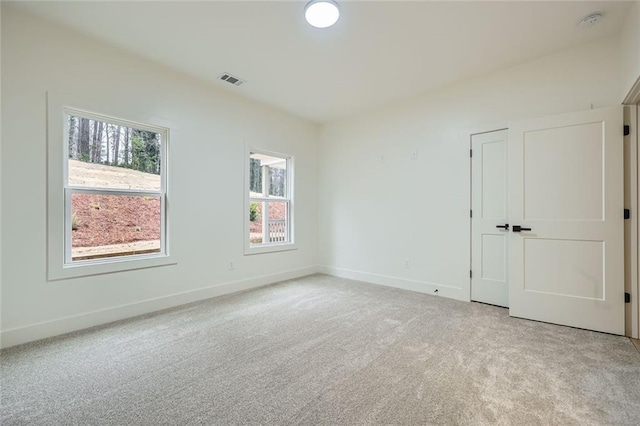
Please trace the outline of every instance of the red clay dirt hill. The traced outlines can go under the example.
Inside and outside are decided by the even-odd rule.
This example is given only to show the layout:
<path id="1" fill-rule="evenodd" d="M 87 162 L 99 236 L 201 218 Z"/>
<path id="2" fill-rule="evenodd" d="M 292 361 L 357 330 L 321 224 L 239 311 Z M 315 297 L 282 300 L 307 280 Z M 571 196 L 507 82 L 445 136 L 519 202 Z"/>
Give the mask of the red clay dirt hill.
<path id="1" fill-rule="evenodd" d="M 72 232 L 72 247 L 92 247 L 160 239 L 160 197 L 150 197 L 74 194 L 72 198 L 72 224 L 75 229 Z M 102 187 L 125 189 L 158 190 L 160 186 L 160 176 L 124 168 L 69 160 L 69 183 L 75 186 Z"/>

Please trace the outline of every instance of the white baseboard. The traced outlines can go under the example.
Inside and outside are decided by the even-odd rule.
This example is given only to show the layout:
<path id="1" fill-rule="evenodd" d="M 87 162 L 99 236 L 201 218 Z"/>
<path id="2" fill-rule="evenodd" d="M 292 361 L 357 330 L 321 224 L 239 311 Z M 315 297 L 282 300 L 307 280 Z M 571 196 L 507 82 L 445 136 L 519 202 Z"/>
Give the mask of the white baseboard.
<path id="1" fill-rule="evenodd" d="M 81 314 L 2 331 L 0 337 L 0 347 L 4 348 L 41 339 L 55 336 L 148 313 L 214 297 L 258 287 L 286 280 L 313 274 L 318 272 L 317 267 L 308 267 L 299 269 L 232 282 L 219 284 L 203 288 L 145 300 L 138 302 Z"/>
<path id="2" fill-rule="evenodd" d="M 445 297 L 463 301 L 470 301 L 470 296 L 469 292 L 462 288 L 435 283 L 410 280 L 402 278 L 370 273 L 341 268 L 325 266 L 318 266 L 317 272 L 333 276 L 362 281 L 385 286 Z"/>

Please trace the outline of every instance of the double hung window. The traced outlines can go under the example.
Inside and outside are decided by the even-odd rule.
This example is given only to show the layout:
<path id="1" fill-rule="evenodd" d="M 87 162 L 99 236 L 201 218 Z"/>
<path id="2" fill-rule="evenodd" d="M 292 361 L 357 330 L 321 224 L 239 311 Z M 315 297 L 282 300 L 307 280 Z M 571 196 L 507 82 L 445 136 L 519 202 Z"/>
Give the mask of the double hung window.
<path id="1" fill-rule="evenodd" d="M 55 279 L 155 266 L 171 263 L 168 256 L 167 179 L 168 128 L 128 121 L 64 106 L 50 100 L 50 117 L 61 117 L 59 122 L 50 119 L 49 132 L 49 220 L 49 278 Z"/>
<path id="2" fill-rule="evenodd" d="M 248 176 L 249 206 L 248 217 L 248 252 L 274 251 L 292 244 L 293 223 L 292 218 L 293 207 L 292 198 L 292 169 L 293 161 L 291 156 L 257 151 L 251 151 L 249 155 Z"/>
<path id="3" fill-rule="evenodd" d="M 65 264 L 92 260 L 161 254 L 166 253 L 165 223 L 166 219 L 166 177 L 163 154 L 167 136 L 164 129 L 132 124 L 121 121 L 75 111 L 66 111 L 66 132 L 68 143 L 66 147 L 64 185 L 65 209 Z"/>

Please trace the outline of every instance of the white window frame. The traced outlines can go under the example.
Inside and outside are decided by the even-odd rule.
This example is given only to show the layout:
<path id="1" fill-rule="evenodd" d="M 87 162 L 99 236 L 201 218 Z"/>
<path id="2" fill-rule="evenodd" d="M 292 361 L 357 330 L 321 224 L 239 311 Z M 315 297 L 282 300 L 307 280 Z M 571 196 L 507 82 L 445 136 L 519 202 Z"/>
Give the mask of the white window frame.
<path id="1" fill-rule="evenodd" d="M 244 219 L 244 254 L 249 255 L 294 250 L 298 249 L 295 243 L 294 222 L 294 156 L 292 155 L 255 148 L 249 147 L 245 153 L 245 177 L 244 184 L 245 188 Z M 288 241 L 282 242 L 265 242 L 257 244 L 250 244 L 250 206 L 252 202 L 287 202 L 287 227 Z M 251 197 L 250 190 L 250 157 L 253 153 L 271 156 L 286 160 L 286 196 L 282 197 L 265 195 L 261 197 Z M 263 237 L 268 234 L 268 229 L 263 226 Z"/>
<path id="2" fill-rule="evenodd" d="M 177 262 L 170 256 L 169 247 L 168 170 L 169 159 L 170 129 L 163 125 L 119 118 L 114 115 L 92 112 L 87 108 L 79 108 L 56 94 L 48 93 L 48 172 L 47 192 L 48 280 L 55 280 L 108 273 L 173 264 Z M 70 186 L 68 182 L 68 115 L 86 118 L 161 134 L 161 189 L 157 191 Z M 81 194 L 159 197 L 161 201 L 161 243 L 160 252 L 109 257 L 103 258 L 72 261 L 71 238 L 71 224 L 72 220 L 71 199 L 73 194 Z M 91 108 L 94 112 L 99 109 Z"/>

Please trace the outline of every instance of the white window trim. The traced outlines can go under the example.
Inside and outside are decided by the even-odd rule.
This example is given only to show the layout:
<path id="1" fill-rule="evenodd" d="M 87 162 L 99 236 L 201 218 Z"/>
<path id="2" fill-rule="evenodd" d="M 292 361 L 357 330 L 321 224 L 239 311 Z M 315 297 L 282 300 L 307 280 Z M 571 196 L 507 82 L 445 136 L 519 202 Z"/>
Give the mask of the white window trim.
<path id="1" fill-rule="evenodd" d="M 293 250 L 297 250 L 297 246 L 295 242 L 295 233 L 294 170 L 294 156 L 277 152 L 256 148 L 248 147 L 245 151 L 245 160 L 244 165 L 245 173 L 244 186 L 245 190 L 244 203 L 244 254 L 249 255 L 278 252 Z M 288 216 L 288 227 L 289 241 L 285 242 L 269 243 L 263 243 L 255 245 L 250 243 L 250 234 L 249 230 L 250 216 L 249 210 L 252 200 L 265 201 L 289 201 Z M 287 197 L 256 197 L 252 198 L 250 194 L 250 157 L 251 153 L 262 154 L 282 158 L 287 161 L 287 178 L 286 185 Z"/>
<path id="2" fill-rule="evenodd" d="M 170 255 L 169 208 L 168 196 L 169 130 L 165 123 L 155 123 L 147 118 L 136 121 L 116 118 L 117 115 L 140 119 L 129 112 L 114 114 L 100 114 L 89 112 L 86 104 L 49 92 L 47 96 L 47 222 L 47 277 L 49 281 L 167 265 L 176 264 L 176 259 Z M 159 133 L 162 135 L 161 154 L 161 191 L 147 191 L 74 187 L 68 187 L 68 153 L 67 118 L 69 114 Z M 152 196 L 161 198 L 161 252 L 90 260 L 71 261 L 71 240 L 65 236 L 71 232 L 71 213 L 70 202 L 72 193 L 79 193 L 105 195 L 114 194 L 119 195 Z M 94 111 L 103 111 L 104 108 L 89 108 Z M 76 107 L 82 104 L 85 108 Z"/>

